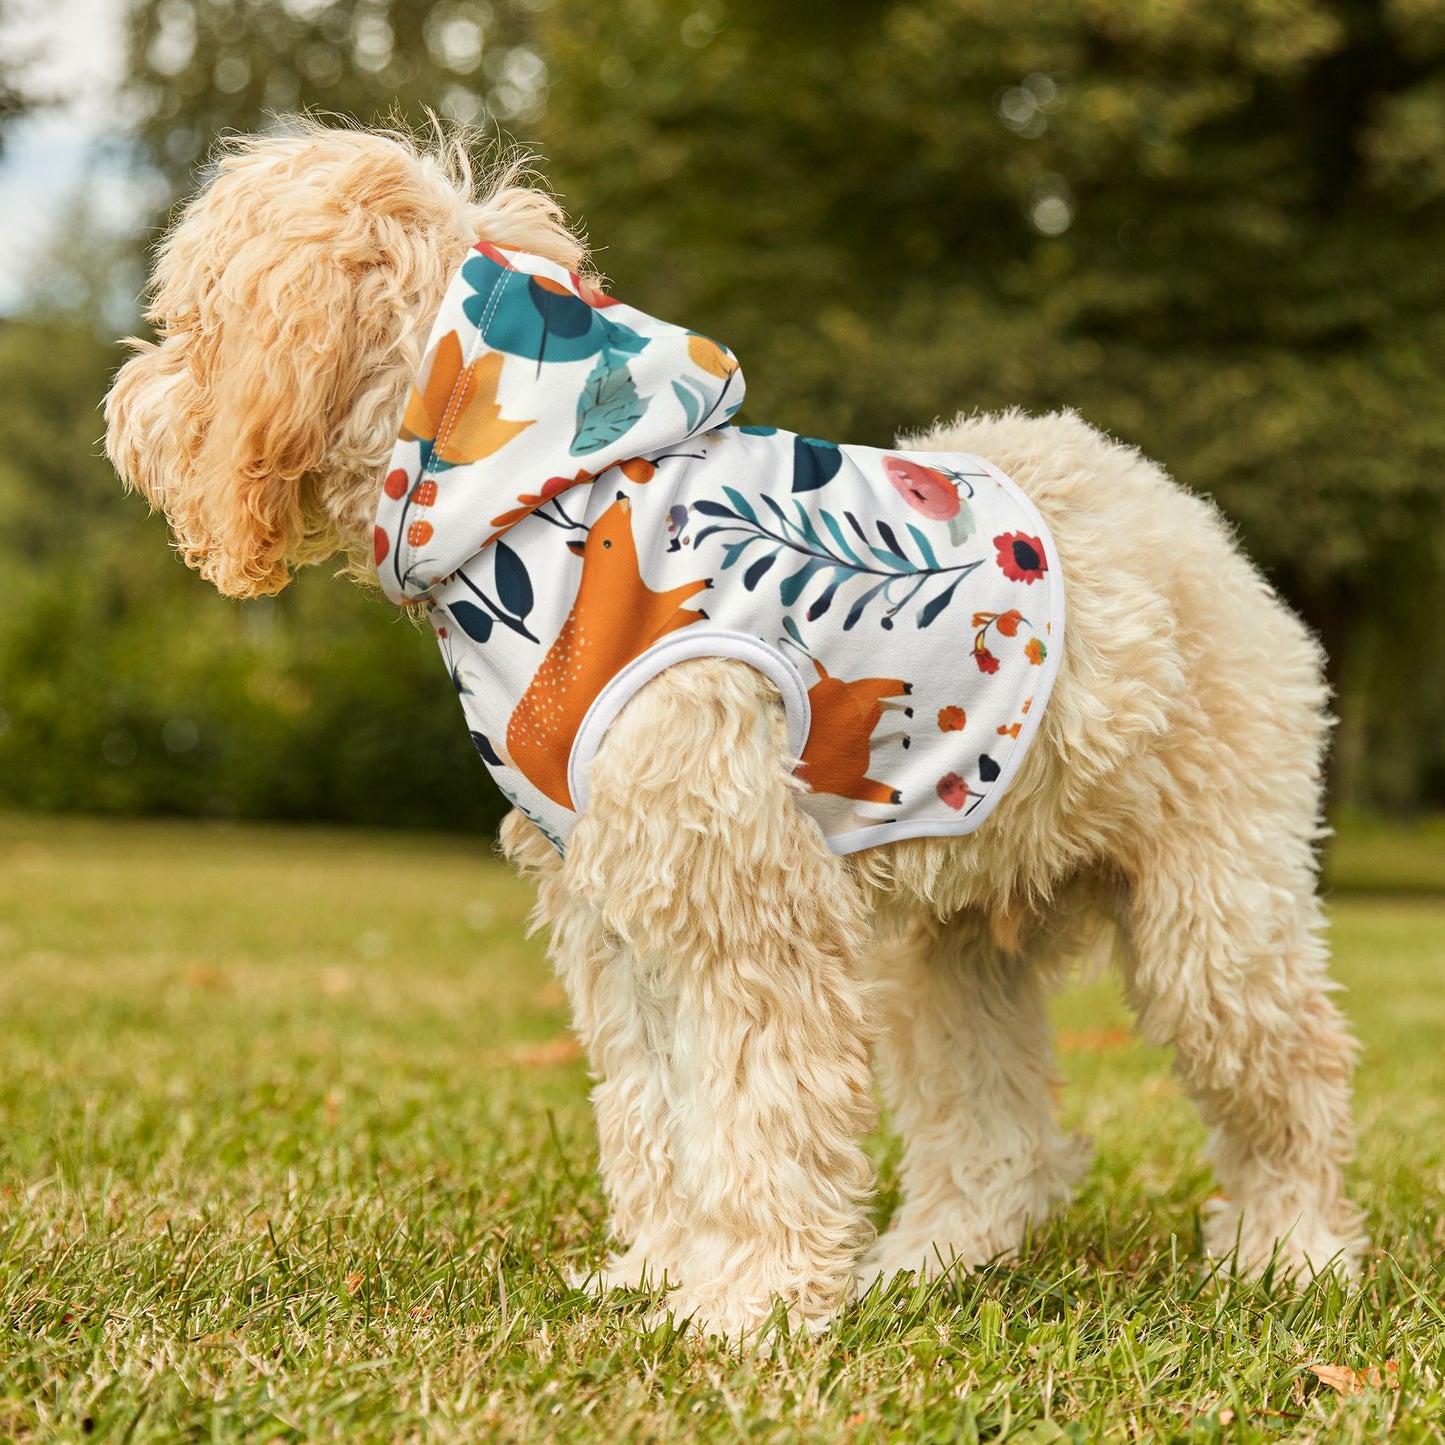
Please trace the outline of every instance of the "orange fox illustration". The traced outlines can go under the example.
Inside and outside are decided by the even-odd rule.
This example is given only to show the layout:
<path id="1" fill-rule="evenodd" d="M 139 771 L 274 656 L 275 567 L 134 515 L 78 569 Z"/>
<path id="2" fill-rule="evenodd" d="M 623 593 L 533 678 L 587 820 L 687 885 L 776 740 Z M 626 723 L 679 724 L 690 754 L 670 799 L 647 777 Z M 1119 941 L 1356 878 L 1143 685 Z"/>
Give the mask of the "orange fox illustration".
<path id="1" fill-rule="evenodd" d="M 812 659 L 819 678 L 808 691 L 813 722 L 798 772 L 816 793 L 827 793 L 858 801 L 888 804 L 901 803 L 900 791 L 865 776 L 870 763 L 870 739 L 886 708 L 901 708 L 901 704 L 883 701 L 911 693 L 911 684 L 898 678 L 868 678 L 847 682 L 829 675 L 820 661 Z"/>
<path id="2" fill-rule="evenodd" d="M 667 634 L 707 617 L 705 612 L 682 605 L 711 585 L 705 578 L 662 592 L 651 590 L 642 579 L 632 531 L 629 500 L 620 494 L 592 526 L 585 543 L 571 541 L 568 546 L 583 557 L 582 575 L 574 606 L 509 720 L 505 743 L 515 765 L 546 797 L 570 809 L 574 807 L 567 778 L 567 763 L 582 720 L 604 686 L 627 664 Z"/>

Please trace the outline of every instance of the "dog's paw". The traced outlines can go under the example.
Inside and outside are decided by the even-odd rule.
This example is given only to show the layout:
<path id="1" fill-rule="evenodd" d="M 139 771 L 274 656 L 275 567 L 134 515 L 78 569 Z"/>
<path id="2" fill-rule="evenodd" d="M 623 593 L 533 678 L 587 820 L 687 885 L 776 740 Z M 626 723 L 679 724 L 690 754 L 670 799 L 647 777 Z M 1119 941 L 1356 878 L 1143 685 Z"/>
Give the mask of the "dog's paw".
<path id="1" fill-rule="evenodd" d="M 880 1237 L 855 1271 L 856 1288 L 860 1296 L 877 1287 L 885 1292 L 894 1280 L 902 1276 L 915 1276 L 932 1281 L 950 1272 L 969 1273 L 996 1259 L 1012 1257 L 1013 1247 L 1000 1245 L 998 1249 L 987 1252 L 982 1242 L 972 1238 L 955 1236 L 946 1244 L 910 1231 L 889 1231 Z"/>
<path id="2" fill-rule="evenodd" d="M 1327 1219 L 1318 1212 L 1262 1207 L 1245 1210 L 1229 1199 L 1218 1198 L 1207 1201 L 1203 1211 L 1203 1244 L 1207 1256 L 1230 1265 L 1241 1277 L 1258 1278 L 1272 1267 L 1275 1279 L 1303 1281 L 1329 1273 L 1345 1280 L 1356 1279 L 1367 1240 L 1353 1206 L 1339 1205 Z"/>
<path id="3" fill-rule="evenodd" d="M 611 1255 L 600 1265 L 590 1270 L 574 1269 L 567 1278 L 572 1287 L 600 1297 L 614 1290 L 647 1291 L 667 1288 L 676 1278 L 675 1273 L 670 1278 L 667 1266 L 654 1262 L 646 1248 L 635 1246 L 620 1255 Z"/>
<path id="4" fill-rule="evenodd" d="M 681 1287 L 669 1293 L 664 1304 L 647 1317 L 648 1326 L 682 1328 L 731 1347 L 771 1356 L 784 1333 L 791 1338 L 823 1334 L 831 1327 L 836 1311 L 805 1312 L 796 1305 L 786 1306 L 778 1299 L 739 1299 L 719 1290 L 690 1290 Z"/>

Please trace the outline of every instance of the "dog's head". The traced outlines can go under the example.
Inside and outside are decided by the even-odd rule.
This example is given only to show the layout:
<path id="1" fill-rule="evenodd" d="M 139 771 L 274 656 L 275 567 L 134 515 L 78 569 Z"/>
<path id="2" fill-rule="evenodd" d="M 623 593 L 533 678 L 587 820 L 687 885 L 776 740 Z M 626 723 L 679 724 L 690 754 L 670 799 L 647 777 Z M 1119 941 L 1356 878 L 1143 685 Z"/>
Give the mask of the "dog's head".
<path id="1" fill-rule="evenodd" d="M 446 139 L 429 151 L 405 137 L 307 124 L 288 134 L 243 138 L 224 145 L 209 183 L 186 207 L 158 250 L 147 313 L 158 339 L 136 341 L 106 400 L 107 452 L 122 478 L 166 514 L 184 560 L 228 596 L 247 597 L 280 591 L 294 567 L 344 550 L 360 563 L 370 555 L 371 520 L 379 486 L 432 320 L 465 248 L 477 239 L 517 245 L 576 269 L 585 253 L 550 196 L 519 183 L 516 164 L 482 187 L 475 184 L 463 141 Z"/>

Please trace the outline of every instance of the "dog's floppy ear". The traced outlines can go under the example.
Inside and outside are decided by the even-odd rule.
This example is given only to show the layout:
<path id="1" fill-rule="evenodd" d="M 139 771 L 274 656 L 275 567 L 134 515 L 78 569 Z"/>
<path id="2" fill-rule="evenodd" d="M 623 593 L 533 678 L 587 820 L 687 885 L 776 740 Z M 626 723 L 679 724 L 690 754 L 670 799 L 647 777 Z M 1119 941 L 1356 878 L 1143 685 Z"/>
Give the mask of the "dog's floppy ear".
<path id="1" fill-rule="evenodd" d="M 207 326 L 192 342 L 189 365 L 199 390 L 215 400 L 214 412 L 190 460 L 194 485 L 205 501 L 204 528 L 195 557 L 185 558 L 225 594 L 250 597 L 280 590 L 289 580 L 288 560 L 303 561 L 308 527 L 304 497 L 306 478 L 322 464 L 335 423 L 343 377 L 350 374 L 350 360 L 338 353 L 355 340 L 355 290 L 333 258 L 303 241 L 248 265 L 232 264 L 223 283 L 206 300 Z M 193 544 L 177 533 L 183 549 Z"/>
<path id="2" fill-rule="evenodd" d="M 292 131 L 223 142 L 211 182 L 185 209 L 158 252 L 148 317 L 157 328 L 157 342 L 133 342 L 136 353 L 121 370 L 106 403 L 108 452 L 123 478 L 166 514 L 183 558 L 225 594 L 247 597 L 279 591 L 293 567 L 346 550 L 361 571 L 369 561 L 376 494 L 432 318 L 468 244 L 480 236 L 535 249 L 575 266 L 585 254 L 551 198 L 520 183 L 526 166 L 516 161 L 482 189 L 474 182 L 463 139 L 449 140 L 439 128 L 435 152 L 422 152 L 407 137 L 333 128 L 299 120 Z"/>
<path id="3" fill-rule="evenodd" d="M 131 342 L 137 353 L 122 368 L 106 401 L 107 449 L 122 478 L 166 513 L 183 559 L 228 596 L 250 597 L 279 591 L 291 577 L 287 560 L 305 560 L 308 527 L 305 480 L 324 458 L 336 412 L 339 374 L 348 368 L 338 353 L 351 338 L 354 291 L 335 259 L 305 237 L 215 236 L 227 210 L 212 193 L 207 210 L 174 232 L 159 256 L 151 317 L 160 330 L 158 343 Z"/>

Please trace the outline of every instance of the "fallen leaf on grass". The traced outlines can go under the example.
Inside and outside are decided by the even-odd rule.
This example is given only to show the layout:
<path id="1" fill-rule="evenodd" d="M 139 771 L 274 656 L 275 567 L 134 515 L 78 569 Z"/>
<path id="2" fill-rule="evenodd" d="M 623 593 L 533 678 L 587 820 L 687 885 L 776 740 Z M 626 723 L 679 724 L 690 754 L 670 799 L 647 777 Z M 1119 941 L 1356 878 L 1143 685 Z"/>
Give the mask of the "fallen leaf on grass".
<path id="1" fill-rule="evenodd" d="M 1321 1383 L 1343 1395 L 1360 1395 L 1368 1388 L 1399 1389 L 1398 1362 L 1392 1360 L 1385 1363 L 1383 1372 L 1375 1367 L 1363 1369 L 1314 1363 L 1308 1367 Z"/>
<path id="2" fill-rule="evenodd" d="M 1059 1049 L 1066 1052 L 1105 1051 L 1126 1047 L 1134 1042 L 1134 1035 L 1126 1028 L 1114 1027 L 1105 1030 L 1086 1032 L 1061 1032 L 1056 1039 Z"/>
<path id="3" fill-rule="evenodd" d="M 572 1035 L 564 1035 L 541 1043 L 521 1044 L 503 1052 L 497 1060 L 501 1063 L 526 1067 L 542 1067 L 569 1063 L 583 1056 L 581 1046 Z"/>
<path id="4" fill-rule="evenodd" d="M 548 981 L 537 993 L 534 1000 L 537 1007 L 549 1009 L 564 1007 L 567 1003 L 567 996 L 560 982 L 554 979 Z"/>
<path id="5" fill-rule="evenodd" d="M 183 969 L 182 980 L 188 987 L 203 990 L 217 992 L 225 992 L 230 990 L 230 981 L 224 972 L 204 962 L 192 961 Z"/>
<path id="6" fill-rule="evenodd" d="M 358 1293 L 365 1279 L 364 1273 L 354 1272 L 346 1275 L 344 1283 L 347 1294 L 353 1297 Z"/>

